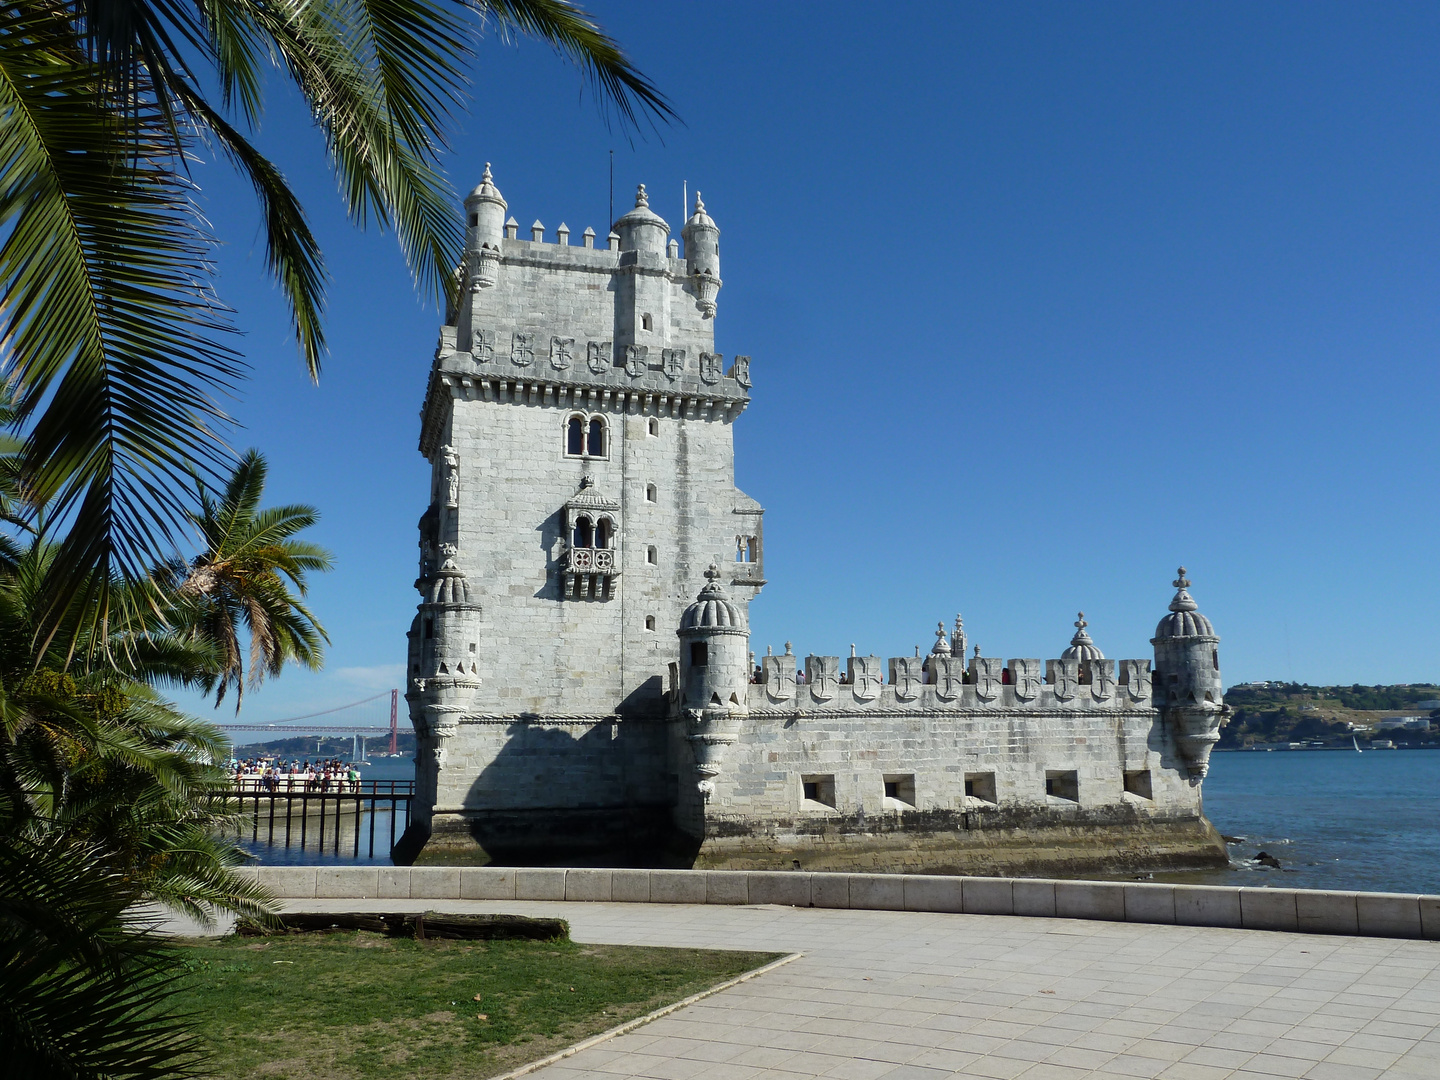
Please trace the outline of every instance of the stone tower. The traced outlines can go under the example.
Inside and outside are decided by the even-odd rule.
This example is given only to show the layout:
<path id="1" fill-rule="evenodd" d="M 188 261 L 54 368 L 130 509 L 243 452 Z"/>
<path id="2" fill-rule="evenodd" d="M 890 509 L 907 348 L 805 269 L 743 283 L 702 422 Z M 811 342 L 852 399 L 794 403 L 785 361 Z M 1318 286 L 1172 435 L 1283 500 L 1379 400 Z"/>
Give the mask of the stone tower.
<path id="1" fill-rule="evenodd" d="M 1190 583 L 1182 566 L 1173 584 L 1178 590 L 1169 607 L 1170 613 L 1160 620 L 1152 642 L 1155 652 L 1155 697 L 1163 717 L 1172 729 L 1175 745 L 1193 779 L 1206 777 L 1211 749 L 1219 739 L 1219 730 L 1228 721 L 1229 711 L 1223 702 L 1223 686 L 1218 660 L 1218 636 L 1187 591 Z"/>
<path id="2" fill-rule="evenodd" d="M 562 830 L 568 814 L 611 806 L 666 803 L 666 680 L 676 656 L 675 628 L 713 563 L 741 614 L 763 584 L 762 508 L 734 486 L 732 425 L 750 401 L 749 357 L 718 354 L 714 334 L 719 278 L 718 230 L 697 193 L 683 258 L 641 184 L 633 208 L 615 223 L 603 248 L 588 227 L 575 247 L 563 223 L 548 243 L 539 220 L 523 240 L 487 165 L 482 182 L 465 198 L 466 251 L 459 271 L 459 301 L 442 328 L 422 413 L 421 452 L 432 465 L 431 502 L 420 522 L 420 610 L 411 631 L 407 699 L 419 739 L 420 802 L 433 800 L 426 831 L 462 844 L 477 839 L 486 815 L 529 809 Z M 580 763 L 575 770 L 559 763 L 572 750 Z"/>

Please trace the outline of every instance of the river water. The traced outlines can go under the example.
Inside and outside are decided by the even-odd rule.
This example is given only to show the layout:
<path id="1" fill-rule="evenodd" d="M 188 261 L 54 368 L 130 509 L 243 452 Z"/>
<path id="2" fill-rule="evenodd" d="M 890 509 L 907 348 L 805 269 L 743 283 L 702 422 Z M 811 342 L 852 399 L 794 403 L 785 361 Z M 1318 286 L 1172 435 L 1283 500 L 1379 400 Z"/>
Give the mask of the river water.
<path id="1" fill-rule="evenodd" d="M 1440 751 L 1410 750 L 1383 751 L 1279 750 L 1214 752 L 1204 788 L 1205 813 L 1222 833 L 1239 841 L 1230 845 L 1231 866 L 1227 869 L 1156 875 L 1157 880 L 1218 884 L 1440 894 Z M 348 834 L 342 834 L 342 854 L 300 849 L 242 842 L 263 864 L 303 863 L 389 864 L 380 836 L 389 837 L 388 816 L 378 819 L 376 858 L 352 857 Z M 366 779 L 413 780 L 413 761 L 404 759 L 379 759 L 361 771 Z M 1254 862 L 1262 850 L 1281 861 L 1278 870 Z M 403 816 L 395 825 L 403 832 Z"/>
<path id="2" fill-rule="evenodd" d="M 1350 890 L 1440 893 L 1440 752 L 1424 750 L 1372 750 L 1364 752 L 1324 750 L 1214 752 L 1203 788 L 1205 814 L 1224 835 L 1244 839 L 1230 846 L 1231 869 L 1156 878 L 1218 884 Z M 1262 850 L 1280 860 L 1280 870 L 1258 867 L 1252 860 Z"/>

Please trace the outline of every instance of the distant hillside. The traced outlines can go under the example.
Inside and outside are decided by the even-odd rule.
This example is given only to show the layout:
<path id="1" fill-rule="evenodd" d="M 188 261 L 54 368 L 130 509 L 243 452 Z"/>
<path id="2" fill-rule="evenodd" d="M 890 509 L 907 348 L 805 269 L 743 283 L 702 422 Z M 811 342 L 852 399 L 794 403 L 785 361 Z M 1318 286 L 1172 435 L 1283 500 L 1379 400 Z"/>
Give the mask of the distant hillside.
<path id="1" fill-rule="evenodd" d="M 1390 739 L 1402 745 L 1440 744 L 1440 685 L 1420 683 L 1390 686 L 1313 686 L 1306 684 L 1269 682 L 1238 685 L 1227 690 L 1225 700 L 1233 709 L 1232 721 L 1221 731 L 1220 748 L 1296 742 L 1349 743 L 1352 737 Z M 1431 732 L 1372 730 L 1381 721 L 1400 717 L 1428 717 L 1434 721 Z"/>

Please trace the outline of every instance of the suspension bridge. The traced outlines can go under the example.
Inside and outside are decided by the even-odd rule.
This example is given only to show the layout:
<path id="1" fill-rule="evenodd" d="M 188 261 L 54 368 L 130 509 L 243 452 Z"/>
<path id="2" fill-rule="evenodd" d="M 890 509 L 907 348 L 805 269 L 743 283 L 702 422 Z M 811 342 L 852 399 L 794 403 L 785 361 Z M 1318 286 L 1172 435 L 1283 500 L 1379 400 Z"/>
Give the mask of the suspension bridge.
<path id="1" fill-rule="evenodd" d="M 398 689 L 391 689 L 357 701 L 312 713 L 279 719 L 265 723 L 218 723 L 216 726 L 227 732 L 261 732 L 284 735 L 349 734 L 357 736 L 389 735 L 389 754 L 398 754 Z M 330 717 L 369 705 L 352 723 L 336 724 L 332 722 L 318 725 L 305 723 L 310 720 Z M 389 699 L 388 727 L 384 725 L 383 705 L 377 704 L 388 695 Z"/>

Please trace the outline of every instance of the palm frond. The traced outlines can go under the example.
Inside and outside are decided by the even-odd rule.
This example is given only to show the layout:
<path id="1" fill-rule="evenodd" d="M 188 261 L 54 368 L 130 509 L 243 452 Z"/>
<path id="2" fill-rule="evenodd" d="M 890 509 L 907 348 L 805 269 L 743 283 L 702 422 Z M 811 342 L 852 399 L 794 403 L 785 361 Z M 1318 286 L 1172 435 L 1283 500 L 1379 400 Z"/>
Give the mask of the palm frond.
<path id="1" fill-rule="evenodd" d="M 103 108 L 99 95 L 103 74 L 77 55 L 61 24 L 42 8 L 7 6 L 0 13 L 0 206 L 0 283 L 0 316 L 18 422 L 27 426 L 22 466 L 36 501 L 69 526 L 55 557 L 61 589 L 45 606 L 41 629 L 48 634 L 85 588 L 95 592 L 93 608 L 102 622 L 109 616 L 109 581 L 117 574 L 136 579 L 170 547 L 184 515 L 190 469 L 215 467 L 225 456 L 212 428 L 226 419 L 211 395 L 234 385 L 245 365 L 220 339 L 229 331 L 224 312 L 209 290 L 209 240 L 172 161 L 158 108 L 139 108 L 127 114 Z"/>

